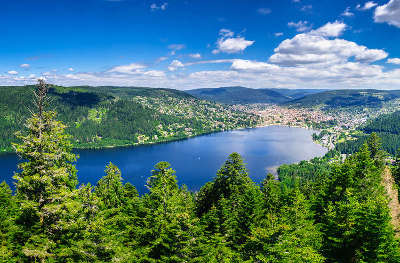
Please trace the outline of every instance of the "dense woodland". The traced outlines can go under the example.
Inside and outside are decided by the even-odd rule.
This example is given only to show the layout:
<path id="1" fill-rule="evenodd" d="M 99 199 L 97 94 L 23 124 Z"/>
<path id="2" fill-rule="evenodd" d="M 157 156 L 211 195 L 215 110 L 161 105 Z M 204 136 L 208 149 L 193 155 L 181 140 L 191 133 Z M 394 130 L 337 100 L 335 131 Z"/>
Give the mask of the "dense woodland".
<path id="1" fill-rule="evenodd" d="M 400 111 L 398 111 L 393 113 L 379 116 L 379 117 L 368 122 L 367 124 L 357 128 L 364 133 L 358 135 L 354 140 L 349 140 L 342 143 L 337 144 L 336 147 L 337 150 L 343 153 L 353 153 L 359 150 L 359 149 L 367 139 L 370 134 L 375 133 L 382 139 L 382 143 L 383 149 L 389 153 L 394 157 L 400 147 Z"/>
<path id="2" fill-rule="evenodd" d="M 374 133 L 358 151 L 343 162 L 331 160 L 327 157 L 280 167 L 278 181 L 270 173 L 259 186 L 250 179 L 240 154 L 232 153 L 211 182 L 207 183 L 197 193 L 189 192 L 185 186 L 179 186 L 173 168 L 166 162 L 157 163 L 147 181 L 148 192 L 140 196 L 132 184 L 123 182 L 120 170 L 110 162 L 105 168 L 105 174 L 96 185 L 78 185 L 76 165 L 77 158 L 72 152 L 72 137 L 66 133 L 66 126 L 58 121 L 55 111 L 43 111 L 42 105 L 45 86 L 39 84 L 37 104 L 38 108 L 26 122 L 26 130 L 16 134 L 21 142 L 14 144 L 15 151 L 25 160 L 19 165 L 21 171 L 14 176 L 16 189 L 14 194 L 4 181 L 0 186 L 0 261 L 5 262 L 400 262 L 400 245 L 392 223 L 386 193 L 382 183 L 382 174 L 386 166 L 378 137 Z M 400 160 L 393 169 L 394 176 L 399 179 Z"/>
<path id="3" fill-rule="evenodd" d="M 243 127 L 251 127 L 257 125 L 261 119 L 257 116 L 233 110 L 231 107 L 197 99 L 186 93 L 175 90 L 166 89 L 103 87 L 69 87 L 51 86 L 48 93 L 48 97 L 53 109 L 58 113 L 57 118 L 67 125 L 67 132 L 73 136 L 72 142 L 75 148 L 95 148 L 115 146 L 120 146 L 160 142 L 180 139 L 206 133 Z M 26 86 L 22 87 L 0 87 L 0 151 L 9 152 L 13 151 L 11 143 L 17 142 L 14 133 L 24 127 L 25 121 L 31 110 L 28 105 L 32 105 L 34 86 Z"/>

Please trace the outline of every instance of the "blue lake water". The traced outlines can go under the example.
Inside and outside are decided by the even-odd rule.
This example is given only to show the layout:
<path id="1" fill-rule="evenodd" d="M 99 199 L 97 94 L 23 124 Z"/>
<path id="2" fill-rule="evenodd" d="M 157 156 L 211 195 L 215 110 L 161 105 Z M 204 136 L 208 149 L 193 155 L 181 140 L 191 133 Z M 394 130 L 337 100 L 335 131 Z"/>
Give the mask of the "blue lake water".
<path id="1" fill-rule="evenodd" d="M 142 193 L 146 191 L 145 184 L 155 164 L 160 161 L 168 161 L 176 172 L 179 183 L 187 185 L 189 189 L 195 191 L 215 176 L 217 171 L 232 152 L 237 152 L 242 155 L 248 169 L 250 177 L 256 182 L 262 181 L 268 172 L 273 172 L 280 165 L 286 163 L 293 163 L 319 156 L 323 156 L 328 150 L 312 142 L 311 136 L 314 131 L 308 129 L 280 126 L 270 126 L 259 128 L 247 129 L 223 132 L 200 136 L 184 140 L 161 144 L 132 147 L 97 150 L 81 150 L 77 151 L 80 157 L 77 162 L 78 176 L 80 183 L 89 183 L 95 184 L 104 174 L 104 167 L 111 161 L 121 169 L 124 182 L 130 182 Z M 0 181 L 4 180 L 11 185 L 14 171 L 19 160 L 15 154 L 0 155 Z"/>

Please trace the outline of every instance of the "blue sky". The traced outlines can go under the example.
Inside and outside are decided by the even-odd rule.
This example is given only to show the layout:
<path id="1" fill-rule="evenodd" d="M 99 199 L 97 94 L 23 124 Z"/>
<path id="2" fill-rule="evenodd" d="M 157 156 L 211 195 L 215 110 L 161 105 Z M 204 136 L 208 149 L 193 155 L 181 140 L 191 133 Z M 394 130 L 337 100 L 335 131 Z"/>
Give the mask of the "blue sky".
<path id="1" fill-rule="evenodd" d="M 163 87 L 180 89 L 205 88 L 238 85 L 254 88 L 361 88 L 400 89 L 400 0 L 353 1 L 335 0 L 224 0 L 164 0 L 160 1 L 120 0 L 15 0 L 2 2 L 0 13 L 0 85 L 21 85 L 33 83 L 40 77 L 46 78 L 48 82 L 63 85 L 109 85 Z"/>

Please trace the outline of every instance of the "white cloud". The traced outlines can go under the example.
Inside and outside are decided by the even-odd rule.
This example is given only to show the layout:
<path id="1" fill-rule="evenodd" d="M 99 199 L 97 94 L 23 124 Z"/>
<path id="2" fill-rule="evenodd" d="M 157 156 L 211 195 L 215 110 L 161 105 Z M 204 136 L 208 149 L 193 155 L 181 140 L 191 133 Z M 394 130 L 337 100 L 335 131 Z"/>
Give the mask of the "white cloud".
<path id="1" fill-rule="evenodd" d="M 354 12 L 353 14 L 350 10 L 350 7 L 347 7 L 341 15 L 342 16 L 349 17 L 354 16 Z"/>
<path id="2" fill-rule="evenodd" d="M 372 1 L 369 1 L 365 3 L 364 6 L 362 6 L 359 4 L 355 7 L 359 10 L 363 10 L 362 11 L 368 10 L 378 5 L 378 4 Z"/>
<path id="3" fill-rule="evenodd" d="M 275 70 L 279 68 L 278 66 L 270 64 L 264 62 L 260 62 L 248 60 L 247 60 L 238 59 L 234 60 L 231 66 L 231 68 L 235 70 L 254 71 L 264 71 L 272 69 L 276 69 Z"/>
<path id="4" fill-rule="evenodd" d="M 296 28 L 296 31 L 301 32 L 307 31 L 311 29 L 312 27 L 312 26 L 308 24 L 310 23 L 307 21 L 298 21 L 297 23 L 293 22 L 289 22 L 288 25 L 289 27 L 293 27 Z"/>
<path id="5" fill-rule="evenodd" d="M 14 70 L 11 70 L 7 72 L 8 74 L 13 75 L 17 75 L 18 73 L 18 72 Z"/>
<path id="6" fill-rule="evenodd" d="M 166 10 L 168 3 L 165 2 L 165 3 L 158 5 L 155 3 L 151 4 L 150 7 L 150 8 L 152 11 L 161 10 L 163 11 Z"/>
<path id="7" fill-rule="evenodd" d="M 166 75 L 164 71 L 156 70 L 151 70 L 143 72 L 144 77 L 145 76 L 156 77 L 165 77 Z"/>
<path id="8" fill-rule="evenodd" d="M 387 62 L 388 63 L 393 64 L 400 65 L 400 58 L 390 58 L 392 59 L 388 59 Z"/>
<path id="9" fill-rule="evenodd" d="M 319 35 L 327 37 L 337 37 L 341 35 L 345 30 L 347 27 L 347 25 L 343 23 L 336 21 L 333 23 L 331 23 L 329 22 L 323 26 L 311 32 L 313 34 Z"/>
<path id="10" fill-rule="evenodd" d="M 64 75 L 56 75 L 46 76 L 47 82 L 62 85 L 89 85 L 96 86 L 100 85 L 129 86 L 143 86 L 182 89 L 203 88 L 211 88 L 225 86 L 245 86 L 255 88 L 273 87 L 278 88 L 328 88 L 332 89 L 349 88 L 362 88 L 395 89 L 400 86 L 400 69 L 388 70 L 384 71 L 382 66 L 374 65 L 362 62 L 347 62 L 321 66 L 311 64 L 295 66 L 282 66 L 260 61 L 233 59 L 229 60 L 202 61 L 205 63 L 231 63 L 230 69 L 224 70 L 207 70 L 190 73 L 183 72 L 178 74 L 172 73 L 166 74 L 161 71 L 144 71 L 140 74 L 120 74 L 103 72 L 85 73 L 71 73 Z M 0 84 L 5 85 L 35 84 L 35 79 L 23 78 L 7 75 L 9 76 L 0 76 Z"/>
<path id="11" fill-rule="evenodd" d="M 123 65 L 114 67 L 107 71 L 110 73 L 114 73 L 129 74 L 134 74 L 138 72 L 139 72 L 145 68 L 147 67 L 141 64 L 133 63 L 128 65 Z"/>
<path id="12" fill-rule="evenodd" d="M 28 64 L 21 64 L 20 67 L 26 69 L 30 68 L 30 65 Z"/>
<path id="13" fill-rule="evenodd" d="M 168 65 L 168 69 L 171 71 L 174 71 L 178 69 L 179 68 L 183 68 L 184 66 L 182 62 L 178 60 L 173 60 L 169 66 Z"/>
<path id="14" fill-rule="evenodd" d="M 276 37 L 283 36 L 283 32 L 278 32 L 274 34 Z"/>
<path id="15" fill-rule="evenodd" d="M 199 59 L 201 58 L 201 54 L 197 53 L 193 53 L 195 54 L 190 54 L 188 55 L 192 58 Z"/>
<path id="16" fill-rule="evenodd" d="M 399 27 L 400 27 L 400 0 L 390 0 L 387 4 L 380 6 L 378 6 L 375 10 L 374 17 L 374 21 L 380 23 L 387 23 L 394 26 Z"/>
<path id="17" fill-rule="evenodd" d="M 235 38 L 235 34 L 231 31 L 227 29 L 221 29 L 219 33 L 220 37 L 217 41 L 217 48 L 212 51 L 213 54 L 217 54 L 221 52 L 230 54 L 234 53 L 238 53 L 243 51 L 248 47 L 252 45 L 255 41 L 246 40 L 244 37 L 236 36 Z"/>
<path id="18" fill-rule="evenodd" d="M 228 38 L 228 37 L 232 37 L 234 36 L 234 32 L 228 29 L 221 29 L 219 33 L 220 36 Z"/>
<path id="19" fill-rule="evenodd" d="M 267 8 L 261 8 L 257 9 L 257 12 L 262 15 L 267 15 L 271 13 L 271 9 Z"/>
<path id="20" fill-rule="evenodd" d="M 270 62 L 280 65 L 290 66 L 312 64 L 326 64 L 345 63 L 350 59 L 360 62 L 374 62 L 386 58 L 388 54 L 384 51 L 379 49 L 368 49 L 367 47 L 359 45 L 354 42 L 336 38 L 334 39 L 329 39 L 332 37 L 338 37 L 345 29 L 347 25 L 337 22 L 329 23 L 319 28 L 308 33 L 299 34 L 291 39 L 285 39 L 274 51 L 276 52 L 269 59 Z"/>
<path id="21" fill-rule="evenodd" d="M 71 67 L 67 69 L 69 70 L 67 71 L 69 71 L 73 72 L 74 70 L 75 69 Z"/>

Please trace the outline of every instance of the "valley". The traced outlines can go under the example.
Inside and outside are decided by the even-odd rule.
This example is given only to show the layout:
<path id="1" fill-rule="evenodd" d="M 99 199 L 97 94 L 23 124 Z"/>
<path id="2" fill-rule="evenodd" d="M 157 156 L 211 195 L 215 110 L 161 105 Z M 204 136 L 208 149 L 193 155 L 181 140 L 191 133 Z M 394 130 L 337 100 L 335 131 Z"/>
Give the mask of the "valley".
<path id="1" fill-rule="evenodd" d="M 276 125 L 312 128 L 320 131 L 312 136 L 316 142 L 331 150 L 335 149 L 346 154 L 358 148 L 350 145 L 359 145 L 365 135 L 360 127 L 379 116 L 392 113 L 400 109 L 400 91 L 356 90 L 293 90 L 263 89 L 259 90 L 241 87 L 227 87 L 216 89 L 202 89 L 185 91 L 132 87 L 94 87 L 84 86 L 70 87 L 52 86 L 49 91 L 50 100 L 48 108 L 57 111 L 60 120 L 67 124 L 67 130 L 73 137 L 74 149 L 94 149 L 159 143 L 187 138 L 209 133 L 236 129 Z M 32 86 L 22 86 L 18 87 L 0 87 L 0 145 L 0 152 L 13 152 L 11 143 L 16 141 L 14 134 L 21 125 L 29 112 L 32 99 Z M 384 145 L 390 145 L 385 141 L 394 140 L 388 135 L 383 135 Z M 395 150 L 392 145 L 387 151 L 394 155 Z"/>

